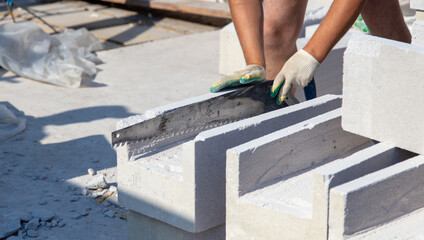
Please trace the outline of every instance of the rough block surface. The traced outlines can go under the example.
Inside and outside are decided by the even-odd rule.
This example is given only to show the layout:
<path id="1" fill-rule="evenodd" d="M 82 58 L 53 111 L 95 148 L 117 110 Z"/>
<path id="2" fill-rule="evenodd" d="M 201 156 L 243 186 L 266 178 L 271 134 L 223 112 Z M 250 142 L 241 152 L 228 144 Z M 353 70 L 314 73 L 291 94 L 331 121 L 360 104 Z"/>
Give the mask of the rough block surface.
<path id="1" fill-rule="evenodd" d="M 340 124 L 340 109 L 338 109 L 318 116 L 227 150 L 227 184 L 226 190 L 227 194 L 226 239 L 281 239 L 281 235 L 288 239 L 307 239 L 314 233 L 310 232 L 312 220 L 313 192 L 312 188 L 313 176 L 309 170 L 321 164 L 327 160 L 333 160 L 339 156 L 347 153 L 368 142 L 368 139 L 343 131 Z"/>
<path id="2" fill-rule="evenodd" d="M 366 148 L 347 157 L 336 160 L 314 170 L 313 171 L 313 191 L 313 221 L 310 230 L 313 234 L 312 239 L 327 239 L 328 221 L 329 197 L 330 189 L 345 183 L 395 164 L 407 159 L 415 156 L 416 154 L 397 148 L 392 145 L 383 143 L 380 143 Z"/>
<path id="3" fill-rule="evenodd" d="M 422 21 L 415 21 L 412 27 L 412 44 L 424 47 L 424 21 L 420 20 Z"/>
<path id="4" fill-rule="evenodd" d="M 366 35 L 356 35 L 351 38 L 344 56 L 342 126 L 345 130 L 373 139 L 393 144 L 398 147 L 417 153 L 424 154 L 424 118 L 424 109 L 422 105 L 424 101 L 424 85 L 422 79 L 422 75 L 424 67 L 424 48 L 408 44 Z"/>
<path id="5" fill-rule="evenodd" d="M 420 0 L 410 0 L 410 5 L 411 9 L 414 9 L 424 11 L 424 1 Z"/>
<path id="6" fill-rule="evenodd" d="M 120 203 L 132 210 L 190 232 L 201 232 L 225 223 L 225 150 L 243 143 L 289 126 L 340 107 L 341 103 L 341 96 L 329 95 L 313 100 L 263 114 L 237 122 L 202 132 L 193 138 L 175 142 L 147 154 L 137 154 L 137 150 L 142 143 L 128 143 L 117 147 L 118 161 L 118 186 L 120 191 L 119 198 Z M 176 105 L 170 105 L 168 109 L 163 108 L 150 111 L 152 116 L 168 111 L 177 107 L 187 105 L 187 101 Z M 138 116 L 119 124 L 125 126 L 142 121 L 148 117 Z"/>
<path id="7" fill-rule="evenodd" d="M 424 156 L 420 155 L 367 175 L 336 187 L 330 191 L 329 230 L 329 239 L 345 239 L 347 236 L 368 228 L 386 223 L 396 218 L 407 214 L 424 207 Z"/>

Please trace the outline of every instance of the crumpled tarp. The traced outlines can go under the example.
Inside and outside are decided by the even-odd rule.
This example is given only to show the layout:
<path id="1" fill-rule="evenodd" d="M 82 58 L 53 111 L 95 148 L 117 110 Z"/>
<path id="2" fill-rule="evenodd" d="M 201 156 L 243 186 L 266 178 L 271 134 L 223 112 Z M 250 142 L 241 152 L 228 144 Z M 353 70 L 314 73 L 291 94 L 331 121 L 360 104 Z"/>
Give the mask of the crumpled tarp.
<path id="1" fill-rule="evenodd" d="M 97 71 L 95 65 L 101 62 L 93 52 L 102 49 L 102 45 L 94 35 L 83 28 L 76 30 L 67 29 L 58 34 L 50 35 L 45 32 L 33 22 L 24 22 L 22 23 L 11 23 L 0 25 L 0 66 L 18 75 L 40 81 L 62 86 L 75 88 L 80 86 L 82 78 L 85 74 L 89 76 L 95 75 Z"/>
<path id="2" fill-rule="evenodd" d="M 25 130 L 26 126 L 26 120 L 23 118 L 19 118 L 3 104 L 0 104 L 0 141 L 3 141 L 12 137 L 20 133 Z"/>

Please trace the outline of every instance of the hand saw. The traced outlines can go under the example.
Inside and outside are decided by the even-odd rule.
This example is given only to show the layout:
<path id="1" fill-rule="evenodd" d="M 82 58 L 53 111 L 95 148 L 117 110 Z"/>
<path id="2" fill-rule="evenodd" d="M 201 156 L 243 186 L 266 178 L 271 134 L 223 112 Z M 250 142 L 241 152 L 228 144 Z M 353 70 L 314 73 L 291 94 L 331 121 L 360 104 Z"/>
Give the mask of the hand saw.
<path id="1" fill-rule="evenodd" d="M 272 81 L 266 81 L 261 83 L 235 90 L 210 99 L 185 106 L 133 125 L 116 131 L 112 133 L 112 145 L 116 146 L 127 143 L 141 143 L 138 153 L 141 153 L 178 141 L 192 137 L 203 131 L 264 113 L 298 103 L 300 102 L 290 94 L 282 105 L 277 105 L 275 99 L 270 97 L 270 88 L 272 85 Z"/>

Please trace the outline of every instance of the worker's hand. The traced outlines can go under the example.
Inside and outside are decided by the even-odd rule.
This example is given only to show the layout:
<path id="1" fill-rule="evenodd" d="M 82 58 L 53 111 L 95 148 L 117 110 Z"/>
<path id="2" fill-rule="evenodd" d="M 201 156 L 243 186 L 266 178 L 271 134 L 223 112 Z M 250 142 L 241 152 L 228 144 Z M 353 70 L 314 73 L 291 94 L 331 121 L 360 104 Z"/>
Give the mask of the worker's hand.
<path id="1" fill-rule="evenodd" d="M 218 82 L 213 85 L 210 89 L 211 92 L 217 92 L 223 89 L 228 88 L 240 86 L 244 84 L 249 84 L 262 82 L 265 78 L 266 74 L 266 72 L 265 68 L 259 65 L 252 64 L 247 66 L 246 69 L 239 71 L 235 72 L 233 75 L 227 76 L 223 78 Z"/>
<path id="2" fill-rule="evenodd" d="M 289 90 L 293 87 L 306 87 L 313 77 L 316 71 L 320 64 L 314 57 L 307 52 L 301 49 L 292 56 L 287 61 L 284 65 L 282 69 L 278 74 L 274 80 L 273 85 L 271 89 L 271 97 L 275 97 L 278 93 L 277 104 L 281 104 L 284 100 Z"/>

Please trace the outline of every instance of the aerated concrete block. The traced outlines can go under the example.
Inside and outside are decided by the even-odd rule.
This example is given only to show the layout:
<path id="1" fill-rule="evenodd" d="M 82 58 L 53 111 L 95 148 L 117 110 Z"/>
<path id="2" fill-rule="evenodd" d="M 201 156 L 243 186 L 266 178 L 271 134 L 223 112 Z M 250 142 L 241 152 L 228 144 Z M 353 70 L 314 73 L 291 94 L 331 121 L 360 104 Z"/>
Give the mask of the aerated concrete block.
<path id="1" fill-rule="evenodd" d="M 330 192 L 329 227 L 329 239 L 347 239 L 353 234 L 365 229 L 379 225 L 383 225 L 396 218 L 410 213 L 416 210 L 424 207 L 424 156 L 420 155 L 404 161 L 333 188 Z"/>
<path id="2" fill-rule="evenodd" d="M 226 190 L 227 194 L 226 236 L 228 240 L 241 239 L 259 239 L 263 240 L 282 239 L 326 239 L 322 235 L 318 238 L 314 238 L 314 233 L 310 231 L 313 219 L 312 203 L 313 199 L 313 176 L 310 170 L 328 160 L 335 159 L 369 142 L 369 140 L 360 136 L 346 132 L 341 129 L 340 109 L 338 109 L 318 116 L 264 136 L 230 149 L 227 152 L 227 168 L 226 172 L 227 180 Z"/>
<path id="3" fill-rule="evenodd" d="M 415 21 L 412 27 L 412 44 L 424 47 L 424 21 Z"/>
<path id="4" fill-rule="evenodd" d="M 424 1 L 420 0 L 410 0 L 410 5 L 411 9 L 414 9 L 424 11 Z"/>
<path id="5" fill-rule="evenodd" d="M 313 170 L 313 218 L 310 231 L 314 235 L 310 235 L 311 239 L 327 239 L 328 225 L 328 212 L 330 199 L 329 198 L 330 189 L 340 185 L 371 173 L 393 165 L 409 158 L 416 156 L 416 154 L 397 148 L 392 145 L 383 143 L 380 143 L 355 153 L 345 158 L 339 159 Z"/>
<path id="6" fill-rule="evenodd" d="M 135 212 L 143 214 L 188 232 L 199 233 L 225 223 L 225 150 L 243 143 L 289 126 L 340 107 L 341 103 L 340 96 L 329 95 L 289 107 L 270 112 L 254 117 L 205 131 L 189 139 L 184 140 L 176 138 L 175 142 L 147 154 L 136 154 L 141 143 L 132 142 L 117 147 L 119 200 L 121 204 Z M 124 127 L 149 118 L 139 116 L 121 122 L 119 126 Z M 162 108 L 151 111 L 151 117 L 170 110 Z M 192 98 L 192 103 L 199 100 Z M 171 109 L 179 106 L 173 105 Z M 187 102 L 179 105 L 187 105 Z"/>
<path id="7" fill-rule="evenodd" d="M 343 129 L 372 139 L 393 144 L 398 147 L 424 155 L 424 109 L 422 105 L 424 101 L 424 85 L 422 79 L 422 75 L 424 67 L 424 48 L 408 44 L 366 35 L 353 35 L 349 43 L 344 58 L 343 94 L 342 123 Z"/>

